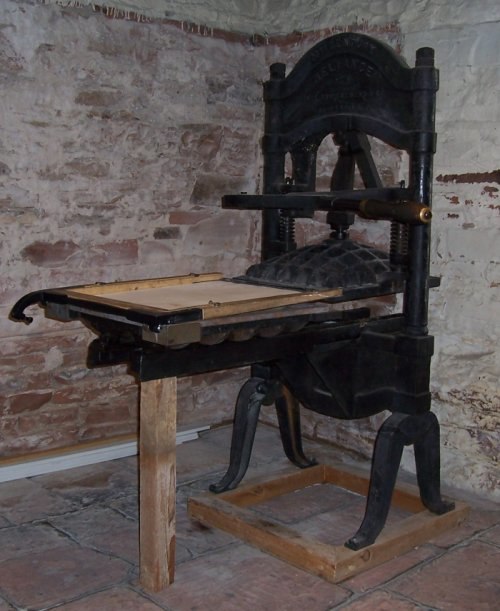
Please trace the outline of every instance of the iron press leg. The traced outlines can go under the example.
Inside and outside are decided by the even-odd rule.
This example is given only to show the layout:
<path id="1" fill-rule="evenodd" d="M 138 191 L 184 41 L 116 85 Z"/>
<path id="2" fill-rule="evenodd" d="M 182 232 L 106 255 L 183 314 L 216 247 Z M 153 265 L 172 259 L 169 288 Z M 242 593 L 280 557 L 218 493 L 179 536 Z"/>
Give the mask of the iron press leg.
<path id="1" fill-rule="evenodd" d="M 278 418 L 281 438 L 286 456 L 298 467 L 305 468 L 316 464 L 315 460 L 308 459 L 304 454 L 301 439 L 299 405 L 288 390 L 277 380 L 258 377 L 252 377 L 243 385 L 238 396 L 236 404 L 230 455 L 230 463 L 227 472 L 219 482 L 210 486 L 210 491 L 218 493 L 235 488 L 243 478 L 248 468 L 255 436 L 260 409 L 262 404 L 270 405 L 275 401 Z"/>
<path id="2" fill-rule="evenodd" d="M 398 472 L 404 446 L 414 444 L 417 476 L 422 503 L 431 511 L 440 514 L 453 509 L 454 505 L 443 500 L 440 493 L 439 425 L 436 417 L 431 411 L 418 415 L 407 415 L 400 413 L 393 413 L 380 428 L 375 444 L 370 482 L 364 519 L 356 534 L 345 543 L 346 547 L 357 550 L 373 543 L 385 525 Z"/>
<path id="3" fill-rule="evenodd" d="M 316 465 L 318 461 L 309 458 L 305 456 L 302 445 L 302 441 L 300 419 L 300 410 L 299 403 L 287 388 L 283 386 L 281 395 L 276 398 L 275 403 L 281 437 L 283 448 L 287 457 L 292 463 L 301 468 L 305 468 Z"/>
<path id="4" fill-rule="evenodd" d="M 268 385 L 263 378 L 252 377 L 244 384 L 239 393 L 236 403 L 231 446 L 229 467 L 223 478 L 216 484 L 209 485 L 210 491 L 218 493 L 235 488 L 245 475 L 249 463 L 255 435 L 260 408 L 268 392 Z"/>

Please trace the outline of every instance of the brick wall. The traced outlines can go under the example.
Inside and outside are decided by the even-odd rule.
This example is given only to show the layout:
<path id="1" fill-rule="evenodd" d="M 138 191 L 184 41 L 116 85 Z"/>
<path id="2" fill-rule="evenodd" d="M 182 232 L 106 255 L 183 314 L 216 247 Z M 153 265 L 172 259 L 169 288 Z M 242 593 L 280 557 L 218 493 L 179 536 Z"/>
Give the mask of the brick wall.
<path id="1" fill-rule="evenodd" d="M 227 192 L 256 191 L 259 173 L 258 137 L 261 120 L 261 60 L 252 63 L 253 46 L 244 42 L 184 32 L 174 24 L 142 24 L 131 21 L 111 19 L 91 11 L 8 1 L 0 6 L 0 117 L 0 222 L 1 242 L 0 309 L 0 410 L 0 453 L 6 456 L 134 432 L 137 425 L 137 385 L 122 367 L 88 370 L 85 365 L 86 347 L 92 335 L 79 323 L 62 324 L 46 320 L 38 308 L 32 308 L 35 321 L 29 328 L 6 319 L 10 307 L 23 293 L 41 288 L 198 272 L 220 271 L 230 276 L 244 271 L 255 253 L 256 223 L 255 215 L 220 210 L 220 196 Z M 182 407 L 179 411 L 179 424 L 207 424 L 229 418 L 242 374 L 200 376 L 181 382 Z"/>
<path id="2" fill-rule="evenodd" d="M 189 16 L 183 3 L 171 2 L 170 21 L 143 23 L 107 19 L 101 13 L 7 0 L 0 6 L 0 116 L 0 228 L 2 232 L 0 292 L 1 389 L 0 449 L 6 455 L 133 431 L 136 423 L 136 386 L 121 368 L 89 371 L 83 365 L 89 334 L 78 325 L 50 323 L 39 314 L 30 329 L 7 321 L 5 315 L 16 297 L 40 287 L 216 270 L 239 274 L 257 255 L 258 217 L 219 210 L 221 193 L 256 190 L 260 180 L 259 136 L 262 123 L 261 85 L 273 60 L 293 64 L 309 46 L 326 35 L 349 27 L 389 41 L 412 63 L 417 47 L 434 46 L 441 75 L 437 120 L 438 142 L 435 171 L 432 273 L 443 276 L 442 286 L 431 294 L 431 332 L 437 337 L 432 376 L 433 406 L 442 424 L 443 480 L 492 496 L 499 495 L 498 293 L 499 163 L 499 71 L 500 9 L 497 1 L 413 3 L 401 0 L 363 4 L 346 0 L 335 2 L 241 2 L 241 9 L 223 12 L 220 0 L 199 4 Z M 180 421 L 207 423 L 229 418 L 242 372 L 207 377 L 197 377 L 181 383 Z M 340 423 L 315 415 L 306 415 L 306 432 L 367 456 L 380 416 L 366 423 Z M 400 178 L 401 160 L 384 150 L 377 150 L 387 182 Z M 297 230 L 304 242 L 325 232 L 323 223 L 307 220 Z M 385 238 L 366 224 L 357 224 L 356 231 L 378 244 Z M 328 142 L 320 159 L 326 181 Z M 411 451 L 404 456 L 404 467 L 413 469 Z"/>

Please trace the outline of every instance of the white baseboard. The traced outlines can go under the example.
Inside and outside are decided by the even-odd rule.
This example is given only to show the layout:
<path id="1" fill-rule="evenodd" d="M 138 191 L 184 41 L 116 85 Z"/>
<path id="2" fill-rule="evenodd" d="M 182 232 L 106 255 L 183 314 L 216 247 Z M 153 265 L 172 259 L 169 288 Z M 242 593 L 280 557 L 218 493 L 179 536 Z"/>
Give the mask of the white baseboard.
<path id="1" fill-rule="evenodd" d="M 128 441 L 127 442 L 115 443 L 73 452 L 63 451 L 46 457 L 35 459 L 21 459 L 17 462 L 10 461 L 5 465 L 0 464 L 0 483 L 64 470 L 82 466 L 86 466 L 115 459 L 136 455 L 138 451 L 138 441 Z M 197 439 L 199 432 L 210 429 L 209 425 L 187 430 L 178 431 L 176 435 L 176 445 L 192 440 Z"/>

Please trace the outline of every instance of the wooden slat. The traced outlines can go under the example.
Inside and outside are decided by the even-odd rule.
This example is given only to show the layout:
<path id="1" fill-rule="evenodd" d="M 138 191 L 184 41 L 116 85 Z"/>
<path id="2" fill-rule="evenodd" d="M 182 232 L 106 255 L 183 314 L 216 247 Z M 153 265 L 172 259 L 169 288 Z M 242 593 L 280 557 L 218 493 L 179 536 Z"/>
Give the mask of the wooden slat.
<path id="1" fill-rule="evenodd" d="M 166 378 L 141 383 L 140 427 L 140 581 L 142 586 L 149 590 L 158 591 L 173 582 L 175 565 L 175 513 L 176 467 L 175 459 L 176 443 L 176 378 Z"/>
<path id="2" fill-rule="evenodd" d="M 330 290 L 309 292 L 297 292 L 286 295 L 278 295 L 270 297 L 259 297 L 245 300 L 213 304 L 207 304 L 202 307 L 204 320 L 235 315 L 252 311 L 259 311 L 274 308 L 278 308 L 303 303 L 318 301 L 335 297 L 342 295 L 342 289 L 339 288 Z"/>
<path id="3" fill-rule="evenodd" d="M 140 311 L 155 314 L 195 309 L 200 311 L 202 319 L 213 319 L 307 303 L 333 298 L 342 295 L 342 290 L 337 288 L 323 291 L 304 291 L 234 282 L 221 279 L 221 275 L 208 275 L 203 276 L 190 276 L 123 283 L 117 283 L 60 289 L 59 292 L 78 300 L 88 302 L 90 310 L 92 303 L 104 305 L 122 310 Z"/>
<path id="4" fill-rule="evenodd" d="M 324 469 L 322 465 L 318 465 L 308 468 L 294 471 L 290 473 L 285 473 L 276 478 L 276 473 L 272 479 L 262 481 L 256 484 L 248 484 L 227 492 L 220 494 L 220 498 L 237 506 L 244 507 L 258 504 L 266 501 L 274 497 L 289 493 L 312 485 L 324 483 Z"/>
<path id="5" fill-rule="evenodd" d="M 370 475 L 362 470 L 354 467 L 342 465 L 340 466 L 324 465 L 325 473 L 325 481 L 366 496 L 369 488 Z M 403 483 L 398 483 L 394 491 L 392 498 L 392 503 L 407 511 L 414 512 L 423 510 L 424 506 L 421 501 L 418 487 Z"/>
<path id="6" fill-rule="evenodd" d="M 261 516 L 244 507 L 278 495 L 280 490 L 284 493 L 297 489 L 298 479 L 290 476 L 282 483 L 280 478 L 245 487 L 239 496 L 235 490 L 218 496 L 208 495 L 189 499 L 188 506 L 190 516 L 206 525 L 221 529 L 297 567 L 336 583 L 391 559 L 461 523 L 467 515 L 468 507 L 463 503 L 456 503 L 455 509 L 443 515 L 435 515 L 425 509 L 396 524 L 386 526 L 375 543 L 360 550 L 351 550 L 342 545 L 327 545 L 315 540 L 302 537 L 300 533 Z M 303 471 L 311 476 L 304 479 L 304 487 L 320 480 L 330 483 L 342 482 L 342 487 L 356 491 L 367 487 L 367 476 L 354 468 L 347 467 L 344 472 L 339 467 L 319 466 Z M 417 506 L 415 492 L 409 489 L 400 493 L 396 490 L 395 497 L 401 496 L 403 504 Z"/>
<path id="7" fill-rule="evenodd" d="M 204 274 L 193 274 L 182 276 L 178 276 L 139 280 L 135 280 L 119 282 L 99 283 L 77 287 L 66 290 L 72 294 L 81 293 L 88 295 L 103 295 L 126 291 L 134 291 L 169 286 L 173 286 L 220 280 L 224 277 L 221 273 L 208 273 Z"/>
<path id="8" fill-rule="evenodd" d="M 218 528 L 235 536 L 299 568 L 303 568 L 330 581 L 335 581 L 335 567 L 336 561 L 335 550 L 330 546 L 303 538 L 299 533 L 272 520 L 258 516 L 250 510 L 227 503 L 219 497 L 211 496 L 201 498 L 191 498 L 188 502 L 189 516 L 204 524 Z"/>
<path id="9" fill-rule="evenodd" d="M 336 582 L 340 581 L 392 559 L 426 542 L 451 528 L 461 524 L 467 516 L 469 509 L 464 503 L 456 503 L 455 509 L 445 514 L 437 515 L 425 510 L 409 517 L 396 524 L 386 526 L 374 544 L 357 551 L 353 551 L 343 546 L 336 546 Z"/>

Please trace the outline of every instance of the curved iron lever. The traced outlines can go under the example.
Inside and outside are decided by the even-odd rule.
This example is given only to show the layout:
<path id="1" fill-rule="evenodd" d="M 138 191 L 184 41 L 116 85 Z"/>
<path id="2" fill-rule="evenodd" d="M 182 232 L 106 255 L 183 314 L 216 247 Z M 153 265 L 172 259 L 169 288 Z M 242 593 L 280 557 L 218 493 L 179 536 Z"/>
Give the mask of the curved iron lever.
<path id="1" fill-rule="evenodd" d="M 25 315 L 24 310 L 29 306 L 37 304 L 43 305 L 45 303 L 44 296 L 44 291 L 38 290 L 29 293 L 25 295 L 16 302 L 9 313 L 9 318 L 16 322 L 22 322 L 26 324 L 32 324 L 33 318 Z"/>

